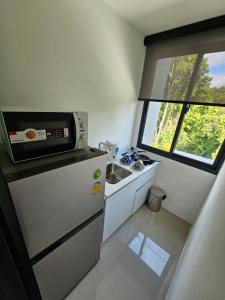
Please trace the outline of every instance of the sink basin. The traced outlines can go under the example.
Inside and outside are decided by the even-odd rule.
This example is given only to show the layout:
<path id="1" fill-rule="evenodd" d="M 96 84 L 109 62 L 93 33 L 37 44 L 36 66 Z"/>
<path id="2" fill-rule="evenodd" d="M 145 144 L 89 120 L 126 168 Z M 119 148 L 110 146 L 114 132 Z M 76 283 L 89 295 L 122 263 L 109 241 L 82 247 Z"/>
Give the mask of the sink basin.
<path id="1" fill-rule="evenodd" d="M 116 164 L 112 163 L 111 163 L 107 165 L 106 176 L 106 181 L 111 184 L 115 184 L 132 174 L 132 172 L 121 167 Z"/>

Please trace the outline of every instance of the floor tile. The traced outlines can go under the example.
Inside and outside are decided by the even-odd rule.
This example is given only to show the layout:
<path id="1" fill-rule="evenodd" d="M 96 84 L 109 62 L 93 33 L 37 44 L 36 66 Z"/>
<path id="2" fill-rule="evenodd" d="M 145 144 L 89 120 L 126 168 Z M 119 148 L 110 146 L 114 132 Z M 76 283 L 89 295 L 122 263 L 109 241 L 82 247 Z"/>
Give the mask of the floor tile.
<path id="1" fill-rule="evenodd" d="M 162 208 L 160 212 L 154 213 L 148 210 L 146 206 L 143 206 L 111 237 L 103 244 L 101 251 L 101 259 L 95 267 L 71 293 L 66 300 L 134 300 L 138 299 L 145 300 L 164 300 L 188 233 L 190 225 L 181 219 L 166 210 Z"/>
<path id="2" fill-rule="evenodd" d="M 94 267 L 87 275 L 71 292 L 66 298 L 66 300 L 115 300 L 112 291 L 107 288 L 98 272 L 97 272 Z"/>

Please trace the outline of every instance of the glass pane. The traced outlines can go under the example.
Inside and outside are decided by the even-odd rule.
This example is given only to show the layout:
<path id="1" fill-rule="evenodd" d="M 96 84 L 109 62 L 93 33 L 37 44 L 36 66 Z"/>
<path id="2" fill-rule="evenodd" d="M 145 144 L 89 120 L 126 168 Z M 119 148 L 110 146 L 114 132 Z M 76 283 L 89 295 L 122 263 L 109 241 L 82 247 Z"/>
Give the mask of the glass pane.
<path id="1" fill-rule="evenodd" d="M 186 96 L 188 88 L 193 71 L 197 55 L 198 54 L 187 55 L 167 58 L 157 60 L 156 70 L 155 72 L 152 91 L 151 97 L 152 99 L 175 100 L 184 100 Z"/>
<path id="2" fill-rule="evenodd" d="M 165 151 L 170 151 L 171 146 L 175 132 L 176 128 L 180 115 L 181 110 L 183 105 L 181 104 L 168 103 L 156 102 L 150 102 L 143 136 L 142 143 Z"/>
<path id="3" fill-rule="evenodd" d="M 225 107 L 220 107 L 208 106 L 192 105 L 188 111 L 185 116 L 174 152 L 181 155 L 200 161 L 207 163 L 212 165 L 217 155 L 224 140 L 225 136 Z"/>
<path id="4" fill-rule="evenodd" d="M 205 54 L 202 61 L 198 78 L 196 82 L 195 86 L 191 100 L 194 101 L 213 103 L 225 103 L 225 50 L 224 52 L 220 52 Z"/>

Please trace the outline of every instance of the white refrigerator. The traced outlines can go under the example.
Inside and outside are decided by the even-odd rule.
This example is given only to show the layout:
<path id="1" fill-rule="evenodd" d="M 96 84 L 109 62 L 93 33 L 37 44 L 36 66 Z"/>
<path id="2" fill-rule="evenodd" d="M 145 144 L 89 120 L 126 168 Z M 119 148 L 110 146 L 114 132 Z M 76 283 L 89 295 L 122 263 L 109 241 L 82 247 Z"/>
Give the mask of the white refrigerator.
<path id="1" fill-rule="evenodd" d="M 98 153 L 90 158 L 73 161 L 67 165 L 20 179 L 14 180 L 8 183 L 12 198 L 23 234 L 30 259 L 43 300 L 62 300 L 71 290 L 88 272 L 96 263 L 100 256 L 104 218 L 104 200 L 105 174 L 107 157 L 105 153 L 100 154 Z"/>

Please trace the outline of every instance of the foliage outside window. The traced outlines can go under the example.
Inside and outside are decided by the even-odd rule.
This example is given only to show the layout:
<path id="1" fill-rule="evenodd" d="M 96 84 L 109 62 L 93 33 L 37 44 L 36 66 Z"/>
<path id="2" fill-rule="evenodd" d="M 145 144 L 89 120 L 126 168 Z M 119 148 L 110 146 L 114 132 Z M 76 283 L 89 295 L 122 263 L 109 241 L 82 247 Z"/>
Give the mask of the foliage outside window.
<path id="1" fill-rule="evenodd" d="M 159 83 L 164 86 L 161 93 L 161 99 L 166 102 L 151 102 L 145 104 L 146 114 L 146 119 L 143 127 L 142 134 L 139 138 L 139 145 L 150 147 L 149 151 L 160 150 L 160 154 L 167 153 L 171 156 L 184 157 L 189 160 L 196 161 L 199 163 L 215 166 L 224 149 L 225 127 L 225 109 L 224 105 L 206 105 L 192 104 L 196 101 L 204 103 L 207 98 L 207 102 L 216 103 L 224 102 L 225 98 L 225 52 L 218 52 L 206 54 L 195 54 L 159 59 L 156 68 L 160 65 L 163 71 L 153 84 L 153 89 L 157 90 Z M 171 103 L 171 100 L 182 100 L 178 103 Z"/>

